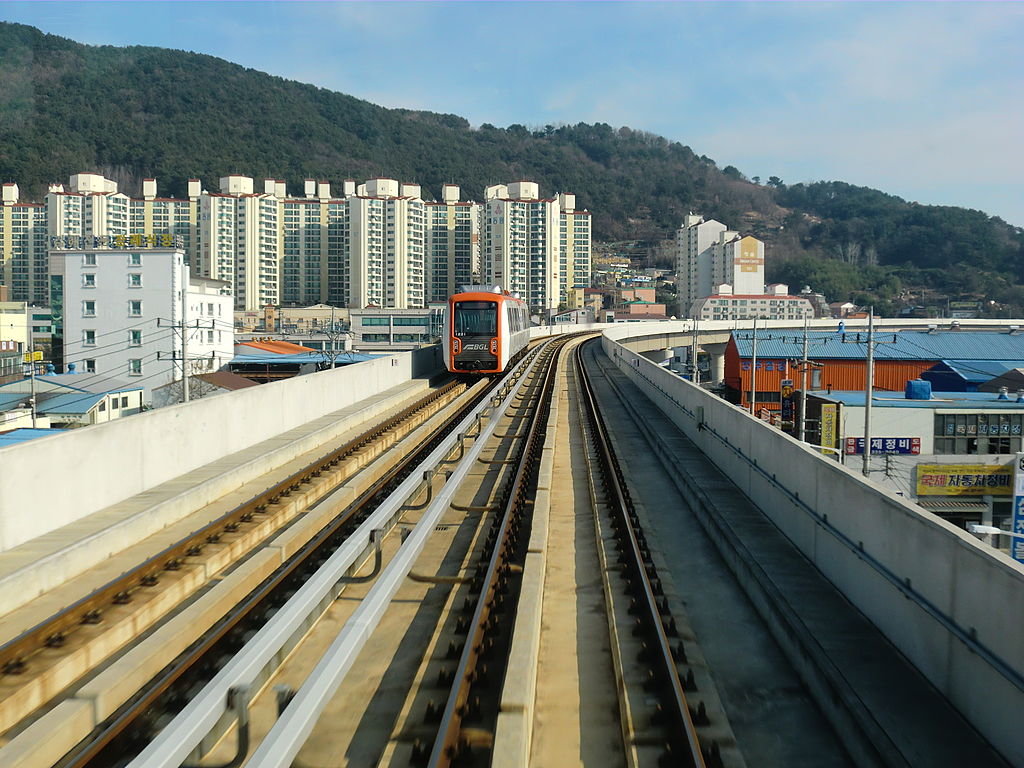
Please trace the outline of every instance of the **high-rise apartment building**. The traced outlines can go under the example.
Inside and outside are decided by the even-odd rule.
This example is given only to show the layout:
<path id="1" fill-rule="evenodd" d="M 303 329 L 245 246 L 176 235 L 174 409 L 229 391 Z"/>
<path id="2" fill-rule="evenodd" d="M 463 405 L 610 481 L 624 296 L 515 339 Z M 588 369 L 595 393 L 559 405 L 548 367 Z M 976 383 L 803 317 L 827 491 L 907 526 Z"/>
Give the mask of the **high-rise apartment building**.
<path id="1" fill-rule="evenodd" d="M 676 232 L 676 250 L 677 284 L 680 316 L 689 317 L 694 301 L 718 293 L 718 286 L 728 284 L 734 294 L 759 295 L 764 292 L 764 243 L 753 236 L 743 236 L 714 220 L 705 220 L 702 216 L 690 214 L 684 217 L 683 226 Z"/>
<path id="2" fill-rule="evenodd" d="M 257 311 L 268 305 L 304 306 L 324 302 L 346 307 L 424 307 L 428 302 L 443 301 L 465 284 L 496 282 L 527 297 L 537 312 L 553 311 L 567 303 L 570 291 L 590 284 L 590 212 L 575 209 L 574 194 L 540 200 L 537 184 L 526 181 L 488 188 L 486 205 L 460 200 L 459 186 L 444 184 L 440 201 L 424 201 L 419 186 L 385 178 L 372 179 L 361 185 L 346 179 L 338 196 L 327 182 L 306 179 L 303 196 L 288 196 L 284 181 L 269 178 L 258 184 L 249 176 L 231 175 L 220 178 L 218 191 L 205 191 L 198 179 L 188 179 L 186 198 L 158 197 L 156 179 L 143 179 L 141 197 L 132 198 L 119 191 L 115 182 L 95 173 L 73 174 L 67 184 L 51 184 L 43 204 L 20 202 L 17 184 L 4 184 L 0 216 L 0 278 L 13 299 L 45 303 L 49 300 L 47 249 L 50 237 L 107 238 L 101 242 L 123 248 L 142 237 L 152 246 L 155 236 L 173 235 L 194 275 L 226 282 L 237 311 Z"/>
<path id="3" fill-rule="evenodd" d="M 590 286 L 591 274 L 591 218 L 589 212 L 575 209 L 576 202 L 575 195 L 562 193 L 558 197 L 560 212 L 560 246 L 561 250 L 560 273 L 559 306 L 571 307 L 575 305 L 575 295 L 582 295 L 582 290 Z"/>
<path id="4" fill-rule="evenodd" d="M 48 302 L 49 286 L 47 254 L 47 212 L 45 204 L 21 202 L 18 185 L 14 183 L 3 184 L 0 200 L 0 282 L 7 287 L 10 299 L 44 304 Z"/>
<path id="5" fill-rule="evenodd" d="M 476 284 L 480 281 L 480 216 L 481 206 L 477 203 L 459 201 L 460 191 L 457 185 L 447 184 L 442 187 L 442 201 L 425 203 L 426 223 L 426 262 L 427 285 L 426 290 L 428 302 L 444 302 L 451 295 L 459 291 L 461 286 Z"/>
<path id="6" fill-rule="evenodd" d="M 416 308 L 425 306 L 425 234 L 426 214 L 419 185 L 401 184 L 394 179 L 376 178 L 358 186 L 355 195 L 348 197 L 349 241 L 349 285 L 347 307 L 368 307 Z"/>
<path id="7" fill-rule="evenodd" d="M 306 179 L 303 198 L 285 198 L 282 203 L 282 241 L 280 303 L 289 306 L 306 306 L 326 302 L 343 304 L 348 288 L 348 207 L 346 199 L 332 199 L 330 183 Z M 345 186 L 354 192 L 354 182 L 348 181 Z"/>
<path id="8" fill-rule="evenodd" d="M 232 285 L 235 309 L 242 311 L 254 311 L 267 304 L 276 305 L 280 303 L 279 284 L 280 252 L 282 243 L 281 202 L 286 195 L 285 182 L 271 179 L 264 180 L 264 192 L 254 192 L 253 178 L 237 175 L 220 178 L 218 193 L 199 192 L 198 260 L 199 274 L 226 282 Z"/>
<path id="9" fill-rule="evenodd" d="M 575 196 L 563 194 L 553 198 L 540 198 L 538 184 L 528 181 L 518 181 L 507 185 L 495 185 L 485 189 L 484 220 L 482 226 L 482 268 L 485 282 L 497 284 L 524 297 L 533 312 L 547 316 L 566 303 L 569 289 L 590 283 L 590 229 L 588 211 L 575 211 Z"/>

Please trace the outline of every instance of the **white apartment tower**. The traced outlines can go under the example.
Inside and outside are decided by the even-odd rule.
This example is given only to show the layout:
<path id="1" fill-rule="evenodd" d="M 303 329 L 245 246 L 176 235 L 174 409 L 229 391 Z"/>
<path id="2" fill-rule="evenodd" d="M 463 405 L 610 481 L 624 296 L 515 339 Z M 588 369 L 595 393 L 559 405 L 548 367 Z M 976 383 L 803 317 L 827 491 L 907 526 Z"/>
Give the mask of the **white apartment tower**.
<path id="1" fill-rule="evenodd" d="M 11 300 L 45 304 L 49 303 L 49 279 L 47 255 L 47 210 L 45 204 L 21 202 L 18 185 L 14 183 L 5 183 L 0 198 L 0 282 L 9 288 Z"/>
<path id="2" fill-rule="evenodd" d="M 471 202 L 459 202 L 460 190 L 458 186 L 446 183 L 442 188 L 442 201 L 425 203 L 426 221 L 426 272 L 427 276 L 426 297 L 428 302 L 444 302 L 462 286 L 478 283 L 480 270 L 480 204 Z"/>
<path id="3" fill-rule="evenodd" d="M 713 247 L 719 240 L 720 235 L 728 230 L 724 224 L 712 219 L 706 220 L 702 217 L 691 213 L 684 218 L 683 226 L 676 233 L 677 254 L 676 259 L 677 285 L 680 317 L 686 317 L 692 304 L 697 298 L 713 294 Z"/>
<path id="4" fill-rule="evenodd" d="M 425 306 L 425 207 L 418 184 L 400 184 L 394 179 L 377 178 L 357 187 L 356 194 L 348 197 L 349 241 L 349 285 L 347 307 L 358 308 L 370 306 L 400 308 L 417 308 Z"/>
<path id="5" fill-rule="evenodd" d="M 282 305 L 305 306 L 326 302 L 343 304 L 348 284 L 348 207 L 346 199 L 332 199 L 330 183 L 308 179 L 304 183 L 304 198 L 286 198 L 282 203 L 282 219 L 281 287 L 280 294 Z M 347 186 L 354 192 L 354 182 L 347 182 Z"/>
<path id="6" fill-rule="evenodd" d="M 268 305 L 280 304 L 279 283 L 279 254 L 281 246 L 280 203 L 286 195 L 285 182 L 272 179 L 265 180 L 263 193 L 254 192 L 253 178 L 232 174 L 219 180 L 220 193 L 199 193 L 198 264 L 200 275 L 230 283 L 233 289 L 235 310 L 254 311 Z M 196 190 L 190 181 L 190 196 Z"/>
<path id="7" fill-rule="evenodd" d="M 683 225 L 676 233 L 676 262 L 679 309 L 680 316 L 688 316 L 693 303 L 701 298 L 716 294 L 718 285 L 729 284 L 735 294 L 758 295 L 764 293 L 764 243 L 751 236 L 741 236 L 716 220 L 705 220 L 702 216 L 690 214 L 684 217 Z"/>
<path id="8" fill-rule="evenodd" d="M 484 280 L 519 294 L 528 302 L 531 311 L 543 315 L 557 309 L 561 278 L 560 228 L 561 220 L 558 199 L 540 199 L 538 185 L 528 181 L 518 181 L 507 185 L 494 185 L 485 189 L 482 256 Z"/>
<path id="9" fill-rule="evenodd" d="M 568 306 L 570 293 L 576 288 L 581 294 L 583 289 L 589 287 L 591 278 L 591 218 L 589 212 L 575 209 L 575 195 L 562 193 L 558 197 L 560 212 L 560 269 L 559 306 Z"/>
<path id="10" fill-rule="evenodd" d="M 575 195 L 565 194 L 541 200 L 537 183 L 522 181 L 489 187 L 484 204 L 460 201 L 459 186 L 444 184 L 440 201 L 423 202 L 420 186 L 380 177 L 360 185 L 347 179 L 338 195 L 327 182 L 306 179 L 303 196 L 289 197 L 283 181 L 268 178 L 257 185 L 251 177 L 233 174 L 219 179 L 219 191 L 205 191 L 199 179 L 188 179 L 185 199 L 159 197 L 156 179 L 143 179 L 141 197 L 132 198 L 119 191 L 116 183 L 95 172 L 72 175 L 67 184 L 51 183 L 44 204 L 20 202 L 17 184 L 4 184 L 0 217 L 0 281 L 10 288 L 11 299 L 48 303 L 50 292 L 47 250 L 50 245 L 80 248 L 89 237 L 95 246 L 138 247 L 169 244 L 153 236 L 173 235 L 193 273 L 226 283 L 236 310 L 255 311 L 267 305 L 308 305 L 322 302 L 351 307 L 421 308 L 429 302 L 443 301 L 464 284 L 499 283 L 527 298 L 534 310 L 543 314 L 566 303 L 570 291 L 590 284 L 591 235 L 589 211 L 575 209 Z"/>

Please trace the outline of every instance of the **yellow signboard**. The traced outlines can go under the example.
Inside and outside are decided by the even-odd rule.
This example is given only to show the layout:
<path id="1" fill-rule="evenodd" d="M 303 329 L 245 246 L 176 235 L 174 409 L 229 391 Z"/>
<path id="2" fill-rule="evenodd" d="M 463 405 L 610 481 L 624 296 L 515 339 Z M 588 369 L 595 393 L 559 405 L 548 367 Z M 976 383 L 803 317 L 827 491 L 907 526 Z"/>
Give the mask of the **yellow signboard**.
<path id="1" fill-rule="evenodd" d="M 23 353 L 23 362 L 28 363 L 32 361 L 43 361 L 43 353 L 40 349 L 31 353 Z"/>
<path id="2" fill-rule="evenodd" d="M 829 448 L 835 448 L 836 440 L 837 404 L 823 404 L 821 410 L 821 434 L 820 445 Z M 824 453 L 830 453 L 830 451 L 821 451 Z"/>
<path id="3" fill-rule="evenodd" d="M 1013 465 L 921 464 L 917 466 L 917 495 L 969 496 L 992 495 L 1009 496 L 1013 494 Z"/>
<path id="4" fill-rule="evenodd" d="M 741 272 L 758 272 L 764 263 L 764 259 L 760 255 L 759 247 L 761 243 L 755 238 L 746 235 L 740 242 L 740 254 L 734 263 L 739 267 Z"/>

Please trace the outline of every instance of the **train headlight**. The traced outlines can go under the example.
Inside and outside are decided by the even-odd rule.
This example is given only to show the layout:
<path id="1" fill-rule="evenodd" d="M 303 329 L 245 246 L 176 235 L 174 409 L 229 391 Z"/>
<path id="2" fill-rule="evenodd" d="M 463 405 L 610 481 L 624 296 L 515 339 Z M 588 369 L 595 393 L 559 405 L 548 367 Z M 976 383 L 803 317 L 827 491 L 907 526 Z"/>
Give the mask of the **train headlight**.
<path id="1" fill-rule="evenodd" d="M 453 354 L 459 354 L 461 350 L 461 341 L 457 338 L 452 338 L 452 348 Z"/>
<path id="2" fill-rule="evenodd" d="M 497 354 L 498 348 L 498 338 L 492 338 L 490 344 L 490 350 L 492 354 Z"/>

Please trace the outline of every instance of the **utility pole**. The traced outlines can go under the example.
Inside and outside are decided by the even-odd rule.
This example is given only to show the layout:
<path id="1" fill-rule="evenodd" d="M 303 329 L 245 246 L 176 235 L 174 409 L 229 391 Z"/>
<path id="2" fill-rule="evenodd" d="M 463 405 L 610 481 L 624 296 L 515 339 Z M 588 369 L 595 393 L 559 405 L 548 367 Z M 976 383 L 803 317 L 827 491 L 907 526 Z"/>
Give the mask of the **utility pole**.
<path id="1" fill-rule="evenodd" d="M 752 354 L 751 367 L 751 386 L 750 409 L 751 415 L 756 415 L 756 390 L 757 368 L 757 317 L 755 316 L 753 320 Z"/>
<path id="2" fill-rule="evenodd" d="M 694 318 L 692 327 L 693 335 L 691 349 L 691 360 L 692 382 L 699 386 L 700 382 L 700 376 L 697 364 L 698 332 L 698 319 Z"/>
<path id="3" fill-rule="evenodd" d="M 331 333 L 330 337 L 332 370 L 336 359 L 336 348 L 335 344 L 336 336 L 335 313 L 335 309 L 332 305 L 331 310 Z"/>
<path id="4" fill-rule="evenodd" d="M 187 316 L 187 290 L 183 284 L 182 293 L 182 361 L 183 383 L 183 402 L 189 402 L 190 398 L 189 375 L 188 348 L 187 341 L 188 337 Z"/>
<path id="5" fill-rule="evenodd" d="M 35 361 L 34 340 L 32 336 L 32 328 L 30 323 L 29 328 L 29 358 L 30 380 L 30 397 L 29 401 L 31 410 L 31 416 L 32 428 L 37 428 L 36 391 L 36 378 Z"/>
<path id="6" fill-rule="evenodd" d="M 808 353 L 808 321 L 805 316 L 802 343 L 801 382 L 801 390 L 799 414 L 799 419 L 798 438 L 801 443 L 805 441 L 805 428 L 807 385 Z"/>
<path id="7" fill-rule="evenodd" d="M 873 320 L 873 306 L 869 310 L 867 346 L 866 383 L 865 388 L 864 437 L 865 442 L 863 456 L 863 473 L 866 477 L 870 477 L 871 443 L 871 410 L 873 390 L 874 366 L 874 343 Z"/>

